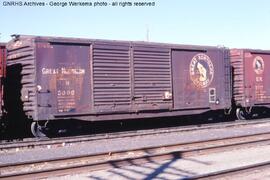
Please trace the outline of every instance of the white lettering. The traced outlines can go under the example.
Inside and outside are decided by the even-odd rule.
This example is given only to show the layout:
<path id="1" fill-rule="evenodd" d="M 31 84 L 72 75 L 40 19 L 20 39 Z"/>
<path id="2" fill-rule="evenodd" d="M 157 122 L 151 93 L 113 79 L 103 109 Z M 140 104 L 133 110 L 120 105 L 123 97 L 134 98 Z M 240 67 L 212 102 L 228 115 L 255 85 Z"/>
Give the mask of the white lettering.
<path id="1" fill-rule="evenodd" d="M 85 74 L 85 69 L 79 68 L 69 68 L 64 67 L 60 68 L 42 68 L 41 71 L 43 75 L 50 75 L 59 74 L 72 75 L 76 75 Z"/>

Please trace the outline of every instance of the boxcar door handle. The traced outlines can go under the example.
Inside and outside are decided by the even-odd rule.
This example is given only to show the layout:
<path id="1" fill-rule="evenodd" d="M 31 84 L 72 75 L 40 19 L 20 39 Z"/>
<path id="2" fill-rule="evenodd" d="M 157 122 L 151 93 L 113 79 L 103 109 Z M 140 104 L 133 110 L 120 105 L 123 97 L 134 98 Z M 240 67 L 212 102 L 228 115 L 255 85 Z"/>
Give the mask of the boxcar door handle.
<path id="1" fill-rule="evenodd" d="M 47 91 L 36 91 L 39 93 L 51 93 L 51 91 L 49 90 L 45 90 Z"/>

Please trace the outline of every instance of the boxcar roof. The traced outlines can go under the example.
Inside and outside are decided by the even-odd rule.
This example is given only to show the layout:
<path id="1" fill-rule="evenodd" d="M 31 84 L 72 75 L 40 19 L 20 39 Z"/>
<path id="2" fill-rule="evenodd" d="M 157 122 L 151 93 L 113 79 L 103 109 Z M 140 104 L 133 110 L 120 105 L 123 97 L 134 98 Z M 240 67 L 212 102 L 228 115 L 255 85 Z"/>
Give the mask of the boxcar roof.
<path id="1" fill-rule="evenodd" d="M 154 42 L 138 41 L 134 41 L 114 40 L 94 39 L 79 38 L 63 37 L 39 36 L 25 35 L 11 35 L 16 38 L 14 39 L 24 38 L 28 38 L 33 39 L 37 42 L 44 41 L 48 42 L 63 43 L 70 43 L 89 44 L 95 43 L 100 44 L 111 44 L 115 43 L 115 45 L 128 45 L 137 46 L 158 47 L 174 49 L 191 49 L 189 50 L 198 49 L 203 50 L 210 49 L 225 48 L 222 46 L 213 46 L 193 45 L 186 45 L 182 44 L 164 43 Z"/>
<path id="2" fill-rule="evenodd" d="M 255 49 L 241 48 L 234 48 L 230 50 L 238 50 L 252 53 L 265 54 L 270 54 L 270 50 Z"/>

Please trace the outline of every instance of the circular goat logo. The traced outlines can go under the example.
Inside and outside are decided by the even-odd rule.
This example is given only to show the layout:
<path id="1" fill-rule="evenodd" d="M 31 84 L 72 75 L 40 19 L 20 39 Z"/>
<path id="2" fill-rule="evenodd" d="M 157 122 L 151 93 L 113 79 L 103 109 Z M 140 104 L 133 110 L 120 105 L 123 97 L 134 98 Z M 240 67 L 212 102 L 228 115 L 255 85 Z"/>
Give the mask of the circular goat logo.
<path id="1" fill-rule="evenodd" d="M 254 70 L 256 73 L 257 74 L 262 74 L 264 70 L 264 61 L 262 57 L 258 56 L 256 56 L 253 61 L 253 66 Z"/>
<path id="2" fill-rule="evenodd" d="M 191 61 L 189 69 L 190 73 L 190 77 L 195 86 L 200 88 L 204 88 L 208 86 L 209 86 L 213 79 L 214 73 L 214 67 L 212 62 L 210 58 L 205 54 L 204 54 L 201 53 L 194 56 Z"/>

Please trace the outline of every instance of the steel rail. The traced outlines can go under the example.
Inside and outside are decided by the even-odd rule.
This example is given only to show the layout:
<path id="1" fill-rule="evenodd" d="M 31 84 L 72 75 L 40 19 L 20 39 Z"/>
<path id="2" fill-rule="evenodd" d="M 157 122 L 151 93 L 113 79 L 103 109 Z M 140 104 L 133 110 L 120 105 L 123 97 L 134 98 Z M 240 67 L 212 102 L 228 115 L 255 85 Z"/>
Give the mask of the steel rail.
<path id="1" fill-rule="evenodd" d="M 113 139 L 129 137 L 137 137 L 147 135 L 162 134 L 180 132 L 194 131 L 198 130 L 213 129 L 227 128 L 240 126 L 244 126 L 260 124 L 269 123 L 269 119 L 261 119 L 263 120 L 245 121 L 236 121 L 232 122 L 208 124 L 198 125 L 194 125 L 178 127 L 160 128 L 156 129 L 140 130 L 120 132 L 107 133 L 99 134 L 88 135 L 68 137 L 57 138 L 47 139 L 49 138 L 43 139 L 39 139 L 35 138 L 28 140 L 24 141 L 20 141 L 0 143 L 0 151 L 6 151 L 14 149 L 30 149 L 38 147 L 57 146 L 62 145 L 66 145 L 72 143 L 78 143 L 83 142 L 100 140 L 107 139 Z"/>
<path id="2" fill-rule="evenodd" d="M 31 161 L 23 163 L 6 164 L 0 166 L 0 178 L 14 179 L 19 178 L 42 178 L 59 175 L 65 175 L 71 173 L 77 173 L 85 171 L 91 171 L 127 165 L 139 164 L 148 162 L 165 160 L 179 158 L 183 158 L 197 155 L 221 152 L 238 148 L 246 148 L 260 145 L 264 145 L 270 142 L 270 133 L 264 133 L 266 134 L 254 135 L 249 135 L 238 137 L 233 137 L 208 140 L 210 141 L 193 142 L 182 144 L 174 144 L 161 147 L 151 147 L 139 149 L 131 149 L 126 151 L 110 152 L 99 154 L 86 155 L 62 158 L 54 159 L 50 159 L 39 161 Z"/>
<path id="3" fill-rule="evenodd" d="M 270 161 L 265 161 L 267 162 L 263 162 L 249 165 L 233 168 L 219 171 L 205 174 L 200 175 L 186 178 L 183 179 L 188 180 L 208 180 L 217 179 L 228 178 L 232 179 L 234 175 L 237 175 L 246 173 L 250 173 L 251 171 L 255 171 L 265 169 L 267 168 L 268 170 L 270 167 Z"/>

